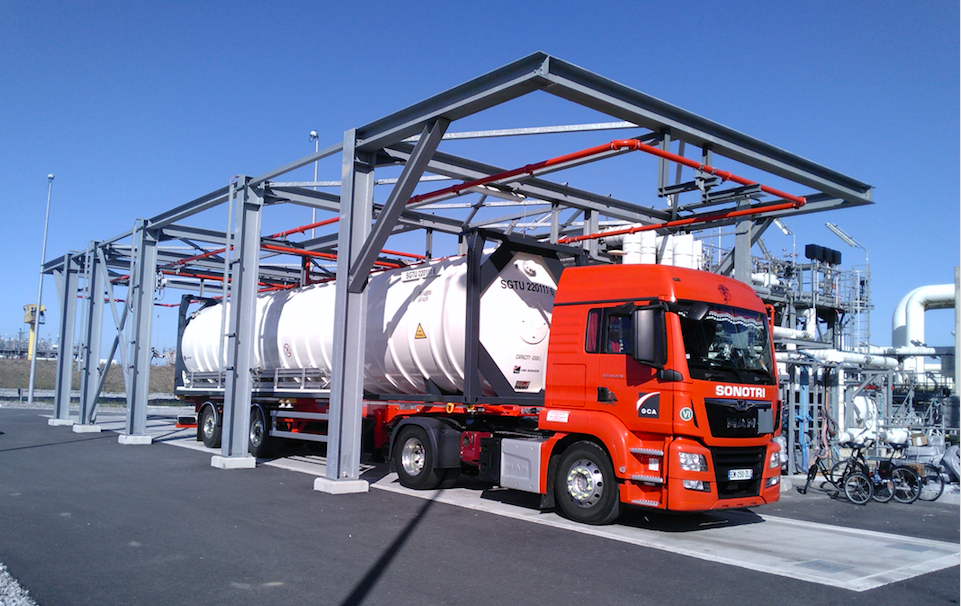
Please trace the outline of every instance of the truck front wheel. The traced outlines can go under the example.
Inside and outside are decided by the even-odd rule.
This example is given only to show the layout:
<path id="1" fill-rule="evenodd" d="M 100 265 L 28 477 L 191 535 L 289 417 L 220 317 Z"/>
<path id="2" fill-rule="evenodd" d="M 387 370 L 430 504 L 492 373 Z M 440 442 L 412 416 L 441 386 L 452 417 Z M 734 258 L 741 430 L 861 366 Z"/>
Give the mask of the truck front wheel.
<path id="1" fill-rule="evenodd" d="M 205 447 L 210 448 L 219 448 L 221 445 L 221 426 L 219 425 L 216 411 L 213 405 L 207 404 L 201 411 L 199 422 L 200 433 L 202 441 Z"/>
<path id="2" fill-rule="evenodd" d="M 577 522 L 595 525 L 603 525 L 613 522 L 620 513 L 619 489 L 610 459 L 604 451 L 594 443 L 587 441 L 581 441 L 574 444 L 564 452 L 557 467 L 557 475 L 554 482 L 556 502 L 564 516 Z"/>
<path id="3" fill-rule="evenodd" d="M 393 455 L 399 480 L 402 485 L 408 488 L 420 490 L 437 488 L 443 479 L 433 467 L 434 454 L 426 430 L 416 425 L 408 425 L 403 427 L 394 443 L 394 450 Z"/>

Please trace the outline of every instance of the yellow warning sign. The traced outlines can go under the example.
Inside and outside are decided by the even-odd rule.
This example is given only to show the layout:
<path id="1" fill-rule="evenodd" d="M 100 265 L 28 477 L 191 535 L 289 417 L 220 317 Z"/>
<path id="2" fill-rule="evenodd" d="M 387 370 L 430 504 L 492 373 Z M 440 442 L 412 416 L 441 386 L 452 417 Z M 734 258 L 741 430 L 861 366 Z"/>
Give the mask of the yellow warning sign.
<path id="1" fill-rule="evenodd" d="M 426 339 L 426 335 L 421 325 L 422 324 L 418 324 L 415 334 L 415 339 Z"/>

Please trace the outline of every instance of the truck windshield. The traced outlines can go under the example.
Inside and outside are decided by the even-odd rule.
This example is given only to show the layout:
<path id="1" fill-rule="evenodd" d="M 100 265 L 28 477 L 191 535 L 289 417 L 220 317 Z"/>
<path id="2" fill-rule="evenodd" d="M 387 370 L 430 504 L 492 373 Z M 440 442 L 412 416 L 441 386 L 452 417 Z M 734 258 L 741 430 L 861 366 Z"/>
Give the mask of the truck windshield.
<path id="1" fill-rule="evenodd" d="M 702 320 L 696 321 L 680 314 L 683 339 L 691 377 L 695 379 L 756 384 L 774 384 L 766 317 L 762 313 L 719 305 L 711 305 L 707 314 Z"/>

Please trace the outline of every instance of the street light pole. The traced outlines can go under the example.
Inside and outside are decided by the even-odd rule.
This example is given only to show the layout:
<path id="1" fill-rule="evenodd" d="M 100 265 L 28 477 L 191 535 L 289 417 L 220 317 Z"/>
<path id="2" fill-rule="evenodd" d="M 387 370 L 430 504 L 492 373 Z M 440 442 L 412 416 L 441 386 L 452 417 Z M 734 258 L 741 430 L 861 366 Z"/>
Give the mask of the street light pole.
<path id="1" fill-rule="evenodd" d="M 316 130 L 312 130 L 309 134 L 309 140 L 316 142 L 315 143 L 315 154 L 319 153 L 319 135 Z M 313 180 L 315 184 L 318 179 L 318 160 L 315 158 L 314 165 L 314 175 Z M 312 218 L 311 223 L 316 223 L 316 208 L 312 208 Z M 315 228 L 311 228 L 311 239 L 315 238 Z M 317 189 L 316 185 L 313 188 L 315 192 Z"/>
<path id="2" fill-rule="evenodd" d="M 35 385 L 37 350 L 37 342 L 39 339 L 39 330 L 43 283 L 43 267 L 45 264 L 45 254 L 47 238 L 52 187 L 52 183 L 54 179 L 54 174 L 48 174 L 48 191 L 45 216 L 40 269 L 37 301 L 34 318 L 35 328 L 33 334 L 31 347 L 34 353 L 31 360 L 28 390 L 28 404 L 32 406 L 33 402 Z M 60 351 L 59 355 L 63 355 L 63 344 L 60 344 Z"/>

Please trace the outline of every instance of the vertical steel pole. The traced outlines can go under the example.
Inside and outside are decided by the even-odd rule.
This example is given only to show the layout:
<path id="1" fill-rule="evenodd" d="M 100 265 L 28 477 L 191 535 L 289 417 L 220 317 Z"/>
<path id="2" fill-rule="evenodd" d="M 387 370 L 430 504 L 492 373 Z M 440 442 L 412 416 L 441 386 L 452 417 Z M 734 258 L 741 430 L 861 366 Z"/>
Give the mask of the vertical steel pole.
<path id="1" fill-rule="evenodd" d="M 225 285 L 230 292 L 229 320 L 227 330 L 227 363 L 225 369 L 225 388 L 221 454 L 211 458 L 211 466 L 224 469 L 249 468 L 256 467 L 256 459 L 248 453 L 248 439 L 251 405 L 253 353 L 256 335 L 256 303 L 259 275 L 262 199 L 249 184 L 249 177 L 242 177 L 237 201 L 238 209 L 235 215 L 239 223 L 239 236 L 234 239 L 234 256 L 227 251 L 230 262 L 229 276 L 225 277 Z"/>
<path id="2" fill-rule="evenodd" d="M 130 353 L 129 383 L 126 390 L 128 399 L 125 434 L 119 435 L 119 443 L 124 444 L 150 444 L 152 440 L 146 433 L 146 424 L 149 389 L 153 304 L 156 282 L 157 248 L 158 242 L 155 234 L 150 230 L 146 220 L 139 220 L 134 233 L 136 263 L 133 270 L 132 281 L 128 294 L 132 311 L 128 345 Z"/>
<path id="3" fill-rule="evenodd" d="M 83 366 L 81 376 L 80 414 L 79 421 L 81 426 L 91 426 L 89 431 L 100 431 L 93 428 L 96 418 L 96 403 L 99 396 L 100 379 L 99 360 L 101 345 L 105 287 L 104 278 L 106 268 L 102 266 L 98 255 L 99 243 L 93 242 L 87 258 L 90 265 L 87 273 L 89 298 L 86 302 L 85 309 L 86 320 L 84 324 L 85 328 L 83 336 L 82 353 Z M 105 374 L 109 366 L 109 359 L 104 369 Z M 83 431 L 75 428 L 74 431 Z"/>
<path id="4" fill-rule="evenodd" d="M 64 259 L 64 263 L 58 283 L 62 315 L 60 325 L 54 407 L 55 407 L 54 417 L 48 421 L 50 425 L 72 425 L 73 421 L 69 419 L 73 345 L 76 315 L 76 306 L 79 268 L 76 259 L 68 254 Z"/>
<path id="5" fill-rule="evenodd" d="M 34 395 L 36 368 L 37 346 L 39 339 L 39 331 L 43 283 L 43 267 L 45 264 L 45 252 L 47 239 L 52 188 L 52 183 L 54 178 L 54 174 L 48 174 L 48 191 L 42 244 L 41 263 L 38 285 L 38 292 L 34 320 L 34 328 L 31 339 L 30 350 L 34 353 L 31 357 L 30 370 L 28 389 L 28 404 L 32 405 Z"/>
<path id="6" fill-rule="evenodd" d="M 358 293 L 350 293 L 348 277 L 354 263 L 358 261 L 371 227 L 373 200 L 374 172 L 367 156 L 356 151 L 356 129 L 345 131 L 343 156 L 334 323 L 333 348 L 326 477 L 316 479 L 314 489 L 326 492 L 367 492 L 368 486 L 366 481 L 359 480 L 363 394 L 363 380 L 366 327 L 367 288 Z"/>

